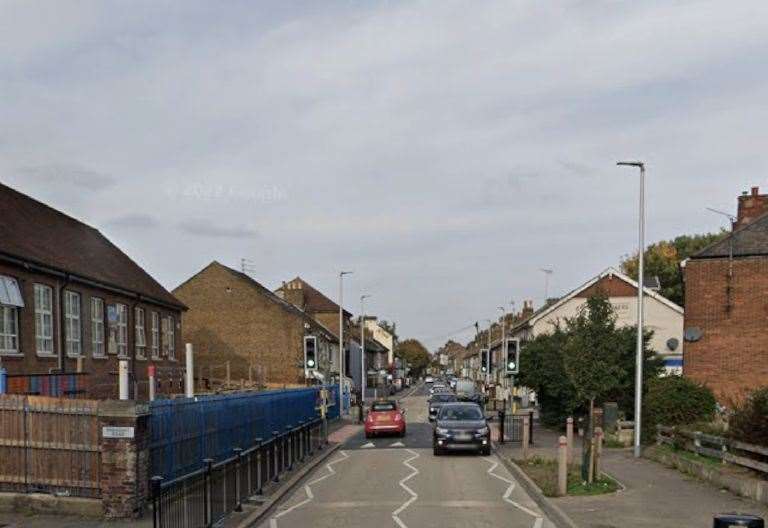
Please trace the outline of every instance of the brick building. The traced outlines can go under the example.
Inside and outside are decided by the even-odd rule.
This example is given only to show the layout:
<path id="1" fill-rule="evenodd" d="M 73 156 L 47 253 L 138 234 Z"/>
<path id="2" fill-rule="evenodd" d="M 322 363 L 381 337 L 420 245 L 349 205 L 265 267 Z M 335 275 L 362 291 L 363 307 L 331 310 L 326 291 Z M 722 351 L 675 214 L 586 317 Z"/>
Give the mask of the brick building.
<path id="1" fill-rule="evenodd" d="M 10 375 L 9 386 L 13 390 L 15 376 L 75 372 L 79 369 L 88 374 L 84 385 L 88 397 L 104 398 L 117 397 L 117 379 L 118 359 L 128 359 L 134 396 L 146 398 L 147 365 L 156 365 L 160 382 L 159 393 L 180 392 L 178 385 L 182 378 L 182 368 L 178 361 L 181 351 L 181 317 L 185 306 L 97 230 L 5 185 L 0 184 L 0 359 Z M 41 375 L 47 385 L 55 382 L 53 377 Z M 38 391 L 34 386 L 25 385 L 30 393 Z"/>
<path id="2" fill-rule="evenodd" d="M 745 392 L 760 386 L 768 385 L 768 251 L 768 195 L 760 195 L 758 188 L 753 188 L 751 193 L 744 193 L 738 200 L 738 215 L 732 231 L 727 237 L 707 247 L 683 263 L 686 301 L 685 328 L 684 375 L 707 384 L 723 403 L 742 398 Z"/>
<path id="3" fill-rule="evenodd" d="M 297 386 L 307 384 L 303 368 L 304 336 L 317 336 L 319 370 L 325 380 L 332 372 L 332 357 L 338 354 L 338 340 L 332 332 L 305 312 L 279 297 L 249 276 L 214 261 L 174 290 L 174 294 L 190 308 L 185 314 L 183 338 L 195 346 L 196 366 L 200 368 L 203 376 L 224 377 L 223 368 L 229 361 L 231 381 L 236 384 L 247 379 L 257 380 L 269 386 Z"/>
<path id="4" fill-rule="evenodd" d="M 298 276 L 292 280 L 285 283 L 275 291 L 276 295 L 292 304 L 310 315 L 321 324 L 333 332 L 338 338 L 339 332 L 339 305 Z M 344 316 L 345 334 L 349 335 L 348 330 L 351 324 L 352 313 L 344 310 Z"/>

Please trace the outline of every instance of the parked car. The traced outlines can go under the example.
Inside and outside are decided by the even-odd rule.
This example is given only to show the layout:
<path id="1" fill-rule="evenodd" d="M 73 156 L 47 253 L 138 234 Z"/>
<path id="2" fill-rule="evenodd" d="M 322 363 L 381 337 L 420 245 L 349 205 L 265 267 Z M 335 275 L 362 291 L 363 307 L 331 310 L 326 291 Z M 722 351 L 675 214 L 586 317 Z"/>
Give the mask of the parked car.
<path id="1" fill-rule="evenodd" d="M 406 435 L 405 410 L 401 408 L 397 402 L 389 400 L 382 400 L 373 403 L 366 417 L 364 426 L 366 438 L 370 438 L 375 435 L 387 433 L 390 434 L 397 434 L 402 437 Z"/>
<path id="2" fill-rule="evenodd" d="M 428 403 L 428 418 L 430 422 L 435 420 L 439 410 L 442 406 L 448 403 L 454 403 L 458 401 L 456 396 L 454 394 L 446 392 L 447 393 L 438 393 L 429 398 Z"/>
<path id="3" fill-rule="evenodd" d="M 425 382 L 426 384 L 430 384 L 434 383 L 434 378 L 430 375 L 429 375 L 425 377 Z"/>
<path id="4" fill-rule="evenodd" d="M 459 402 L 444 404 L 439 411 L 433 432 L 433 452 L 436 457 L 448 451 L 454 450 L 465 451 L 475 451 L 484 456 L 490 455 L 490 430 L 488 423 L 480 406 L 476 404 L 467 402 Z"/>

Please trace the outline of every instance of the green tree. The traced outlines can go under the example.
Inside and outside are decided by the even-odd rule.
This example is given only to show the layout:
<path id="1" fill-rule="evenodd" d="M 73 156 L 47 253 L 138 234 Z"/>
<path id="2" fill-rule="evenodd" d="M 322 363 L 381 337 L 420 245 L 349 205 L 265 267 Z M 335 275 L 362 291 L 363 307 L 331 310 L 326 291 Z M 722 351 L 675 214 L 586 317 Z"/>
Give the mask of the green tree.
<path id="1" fill-rule="evenodd" d="M 644 254 L 645 258 L 645 276 L 658 276 L 661 286 L 660 294 L 683 307 L 684 301 L 682 274 L 679 266 L 680 262 L 727 235 L 727 231 L 723 230 L 717 233 L 710 233 L 694 235 L 682 235 L 670 240 L 659 241 L 648 246 Z M 638 254 L 624 256 L 620 265 L 623 272 L 635 280 L 638 278 Z"/>
<path id="2" fill-rule="evenodd" d="M 407 361 L 413 375 L 418 376 L 429 366 L 432 359 L 426 347 L 417 339 L 409 338 L 397 343 L 395 350 L 395 354 L 399 357 Z"/>

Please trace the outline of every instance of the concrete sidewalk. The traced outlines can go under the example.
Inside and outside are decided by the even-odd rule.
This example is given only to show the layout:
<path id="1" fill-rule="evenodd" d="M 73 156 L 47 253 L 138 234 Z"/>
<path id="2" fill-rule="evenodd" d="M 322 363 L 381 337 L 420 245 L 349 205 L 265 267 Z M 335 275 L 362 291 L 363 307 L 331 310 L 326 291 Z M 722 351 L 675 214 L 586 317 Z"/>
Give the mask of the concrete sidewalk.
<path id="1" fill-rule="evenodd" d="M 714 514 L 735 512 L 754 514 L 768 519 L 768 508 L 756 502 L 742 498 L 647 459 L 634 459 L 631 449 L 605 449 L 603 460 L 604 471 L 621 483 L 624 489 L 615 493 L 595 496 L 555 498 L 549 499 L 564 511 L 581 528 L 656 528 L 660 526 L 691 527 L 710 527 Z M 536 424 L 534 428 L 535 455 L 555 458 L 557 440 L 561 433 L 540 427 Z M 506 444 L 498 453 L 515 460 L 523 456 L 519 445 Z M 579 456 L 580 448 L 576 448 L 575 457 Z"/>

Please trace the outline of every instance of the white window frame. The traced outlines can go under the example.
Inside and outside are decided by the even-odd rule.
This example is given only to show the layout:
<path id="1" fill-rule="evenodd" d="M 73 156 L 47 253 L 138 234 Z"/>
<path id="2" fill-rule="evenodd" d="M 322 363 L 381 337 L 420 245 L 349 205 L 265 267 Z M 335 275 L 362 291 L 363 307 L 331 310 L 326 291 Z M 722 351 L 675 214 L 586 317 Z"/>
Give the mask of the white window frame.
<path id="1" fill-rule="evenodd" d="M 64 306 L 65 336 L 66 340 L 65 349 L 67 357 L 76 358 L 82 356 L 82 297 L 80 293 L 68 290 L 64 290 Z"/>
<path id="2" fill-rule="evenodd" d="M 22 355 L 19 348 L 19 309 L 14 306 L 0 305 L 0 356 L 17 356 Z"/>
<path id="3" fill-rule="evenodd" d="M 161 359 L 160 352 L 160 316 L 158 312 L 152 310 L 151 315 L 151 358 L 157 360 Z"/>
<path id="4" fill-rule="evenodd" d="M 169 315 L 170 316 L 163 317 L 163 354 L 170 360 L 175 360 L 175 322 L 174 317 Z"/>
<path id="5" fill-rule="evenodd" d="M 145 360 L 147 359 L 146 352 L 146 334 L 145 315 L 146 313 L 144 309 L 140 307 L 136 307 L 134 311 L 134 317 L 135 355 L 136 359 Z"/>
<path id="6" fill-rule="evenodd" d="M 53 309 L 53 288 L 48 285 L 40 283 L 34 283 L 34 298 L 36 355 L 48 357 L 55 356 L 54 326 Z M 47 307 L 46 305 L 44 295 L 47 295 Z"/>
<path id="7" fill-rule="evenodd" d="M 116 303 L 115 305 L 117 313 L 116 334 L 117 356 L 120 358 L 128 358 L 128 308 L 126 304 Z"/>
<path id="8" fill-rule="evenodd" d="M 95 358 L 106 358 L 105 312 L 105 304 L 104 299 L 97 297 L 91 297 L 90 307 L 91 329 L 91 344 L 92 356 Z"/>

